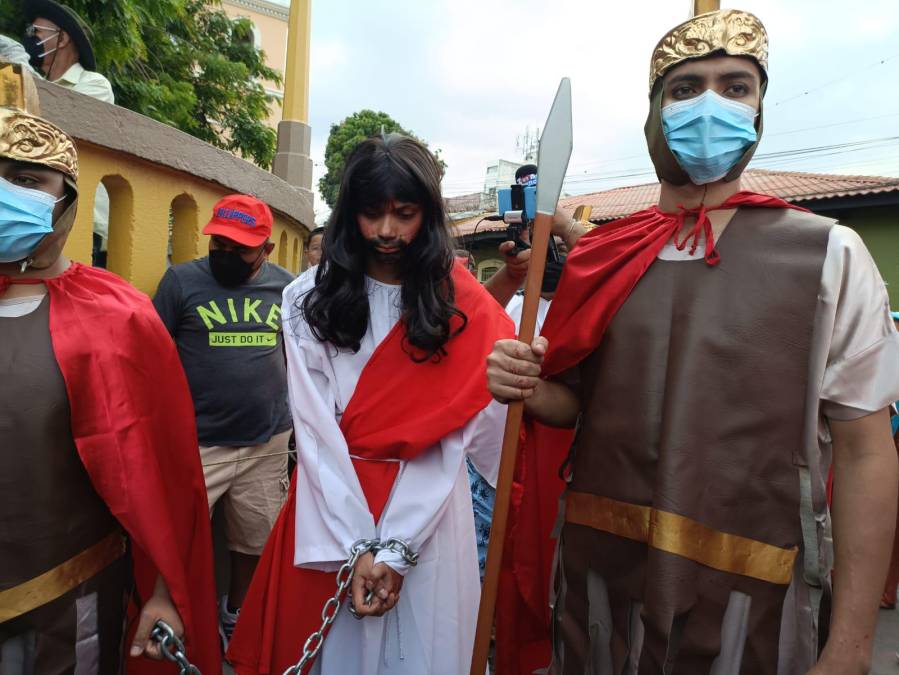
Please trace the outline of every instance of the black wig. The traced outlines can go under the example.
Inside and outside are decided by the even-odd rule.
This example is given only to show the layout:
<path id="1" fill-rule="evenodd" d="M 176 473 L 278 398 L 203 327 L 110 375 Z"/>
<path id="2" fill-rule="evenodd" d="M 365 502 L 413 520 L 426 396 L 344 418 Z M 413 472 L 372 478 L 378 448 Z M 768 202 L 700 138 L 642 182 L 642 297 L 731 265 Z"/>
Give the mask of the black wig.
<path id="1" fill-rule="evenodd" d="M 454 262 L 452 237 L 447 226 L 448 221 L 440 189 L 441 169 L 434 157 L 423 144 L 412 138 L 393 133 L 371 137 L 359 144 L 347 160 L 337 200 L 324 235 L 322 260 L 317 270 L 315 288 L 297 302 L 315 337 L 342 349 L 358 351 L 369 322 L 369 307 L 365 284 L 367 248 L 357 220 L 359 213 L 383 211 L 391 200 L 414 203 L 422 209 L 422 226 L 401 257 L 402 307 L 401 321 L 405 322 L 407 349 L 414 361 L 424 361 L 442 357 L 447 340 L 464 328 L 468 317 L 454 304 L 455 293 L 451 275 Z"/>

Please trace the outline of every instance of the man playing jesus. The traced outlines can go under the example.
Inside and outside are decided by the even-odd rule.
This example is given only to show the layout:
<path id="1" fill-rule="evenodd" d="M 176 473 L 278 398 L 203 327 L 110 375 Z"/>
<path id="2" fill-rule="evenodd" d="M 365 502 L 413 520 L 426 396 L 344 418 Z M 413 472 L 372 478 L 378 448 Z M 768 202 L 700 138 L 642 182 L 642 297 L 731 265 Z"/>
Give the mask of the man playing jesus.
<path id="1" fill-rule="evenodd" d="M 311 672 L 324 674 L 456 675 L 468 669 L 479 594 L 474 532 L 465 460 L 468 456 L 487 477 L 495 475 L 502 430 L 501 407 L 491 403 L 482 364 L 496 339 L 514 334 L 511 321 L 454 255 L 439 187 L 440 170 L 433 156 L 416 140 L 393 134 L 364 140 L 349 157 L 335 208 L 325 235 L 323 260 L 285 289 L 283 315 L 290 395 L 299 461 L 291 491 L 256 573 L 228 654 L 238 673 L 279 673 L 299 660 L 307 637 L 320 626 L 323 603 L 337 592 L 334 571 L 349 558 L 351 546 L 360 539 L 378 543 L 356 563 L 350 602 L 361 621 L 341 609 Z"/>

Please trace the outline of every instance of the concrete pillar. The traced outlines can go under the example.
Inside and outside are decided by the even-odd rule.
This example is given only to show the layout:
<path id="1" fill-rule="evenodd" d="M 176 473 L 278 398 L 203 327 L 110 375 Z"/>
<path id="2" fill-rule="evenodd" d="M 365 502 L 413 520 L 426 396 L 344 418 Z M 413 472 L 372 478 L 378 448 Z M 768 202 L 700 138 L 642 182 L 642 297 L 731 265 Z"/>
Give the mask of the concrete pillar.
<path id="1" fill-rule="evenodd" d="M 284 120 L 278 124 L 278 145 L 272 168 L 274 174 L 294 186 L 309 191 L 310 201 L 312 197 L 312 171 L 313 163 L 310 156 L 311 129 L 307 123 L 291 120 Z"/>
<path id="2" fill-rule="evenodd" d="M 278 126 L 278 146 L 272 169 L 273 173 L 292 185 L 308 191 L 311 203 L 312 195 L 312 162 L 309 156 L 311 131 L 308 125 L 309 93 L 309 67 L 311 16 L 311 0 L 291 0 L 288 24 L 288 47 L 283 108 L 283 119 Z"/>

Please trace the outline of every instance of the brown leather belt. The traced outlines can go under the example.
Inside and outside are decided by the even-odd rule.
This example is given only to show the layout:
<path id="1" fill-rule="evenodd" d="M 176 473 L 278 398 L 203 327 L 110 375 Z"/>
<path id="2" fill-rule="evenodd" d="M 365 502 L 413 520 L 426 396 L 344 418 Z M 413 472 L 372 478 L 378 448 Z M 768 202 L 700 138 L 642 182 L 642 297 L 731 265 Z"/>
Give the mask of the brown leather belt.
<path id="1" fill-rule="evenodd" d="M 565 522 L 582 525 L 640 542 L 657 549 L 686 558 L 720 571 L 746 576 L 781 585 L 790 584 L 799 547 L 786 549 L 755 540 L 714 530 L 692 519 L 673 513 L 587 493 L 569 492 L 566 498 Z"/>
<path id="2" fill-rule="evenodd" d="M 126 551 L 126 541 L 121 531 L 116 530 L 92 546 L 44 573 L 14 587 L 0 591 L 0 623 L 13 619 L 56 599 L 93 577 L 124 555 Z"/>

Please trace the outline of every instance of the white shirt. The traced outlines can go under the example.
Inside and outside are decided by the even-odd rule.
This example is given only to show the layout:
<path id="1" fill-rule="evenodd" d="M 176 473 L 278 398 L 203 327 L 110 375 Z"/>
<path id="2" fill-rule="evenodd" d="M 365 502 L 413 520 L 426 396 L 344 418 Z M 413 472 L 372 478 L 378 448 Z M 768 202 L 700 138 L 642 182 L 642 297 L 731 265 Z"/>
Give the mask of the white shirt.
<path id="1" fill-rule="evenodd" d="M 480 592 L 470 492 L 464 460 L 467 455 L 487 479 L 495 481 L 506 409 L 493 402 L 465 426 L 451 434 L 413 460 L 404 462 L 380 521 L 375 523 L 363 495 L 338 422 L 353 394 L 360 373 L 374 351 L 400 317 L 400 288 L 366 279 L 370 318 L 359 352 L 339 351 L 315 338 L 295 305 L 314 285 L 314 266 L 285 289 L 282 309 L 291 407 L 294 419 L 298 455 L 295 565 L 333 571 L 347 559 L 351 544 L 361 538 L 402 538 L 421 556 L 416 567 L 408 569 L 397 554 L 381 551 L 375 561 L 387 563 L 406 577 L 397 607 L 382 617 L 356 620 L 346 611 L 341 610 L 312 672 L 324 675 L 423 675 L 455 675 L 468 671 Z M 426 382 L 422 384 L 422 396 L 427 396 Z M 300 645 L 308 636 L 295 636 Z"/>
<path id="2" fill-rule="evenodd" d="M 80 63 L 76 63 L 71 66 L 58 78 L 51 82 L 114 105 L 114 94 L 109 80 L 102 74 L 84 69 Z"/>
<path id="3" fill-rule="evenodd" d="M 40 305 L 44 298 L 47 292 L 46 287 L 42 287 L 42 291 L 38 294 L 11 298 L 4 298 L 0 297 L 0 318 L 15 318 L 25 316 L 36 310 Z"/>
<path id="4" fill-rule="evenodd" d="M 516 293 L 505 307 L 506 312 L 514 322 L 517 333 L 520 329 L 520 325 L 523 309 L 524 297 L 522 293 Z M 540 334 L 552 301 L 546 299 L 541 296 L 539 300 L 535 329 L 535 336 Z"/>

